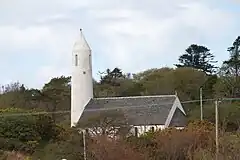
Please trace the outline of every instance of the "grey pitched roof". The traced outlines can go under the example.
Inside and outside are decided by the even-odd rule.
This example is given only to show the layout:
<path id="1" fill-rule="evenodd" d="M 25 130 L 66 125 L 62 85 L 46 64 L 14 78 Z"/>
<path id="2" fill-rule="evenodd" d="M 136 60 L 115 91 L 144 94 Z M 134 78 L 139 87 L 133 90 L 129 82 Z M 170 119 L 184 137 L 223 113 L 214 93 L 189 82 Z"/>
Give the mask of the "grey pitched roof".
<path id="1" fill-rule="evenodd" d="M 125 97 L 121 97 L 101 98 L 97 98 L 91 99 L 80 118 L 79 123 L 83 122 L 100 115 L 106 113 L 107 111 L 108 115 L 109 115 L 114 112 L 122 112 L 127 120 L 129 124 L 135 125 L 139 125 L 164 124 L 173 105 L 177 97 L 174 95 L 162 95 L 160 96 L 147 96 Z"/>

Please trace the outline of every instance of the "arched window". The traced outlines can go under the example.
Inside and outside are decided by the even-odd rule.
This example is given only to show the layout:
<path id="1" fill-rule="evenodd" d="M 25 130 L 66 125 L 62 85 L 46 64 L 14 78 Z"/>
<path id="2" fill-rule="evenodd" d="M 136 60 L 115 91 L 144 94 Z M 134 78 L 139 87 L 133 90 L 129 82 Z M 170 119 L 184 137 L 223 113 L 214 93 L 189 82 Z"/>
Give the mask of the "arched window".
<path id="1" fill-rule="evenodd" d="M 78 66 L 78 55 L 76 53 L 75 58 L 75 66 Z"/>
<path id="2" fill-rule="evenodd" d="M 152 125 L 151 130 L 153 133 L 154 131 L 154 127 Z"/>
<path id="3" fill-rule="evenodd" d="M 135 136 L 138 137 L 138 128 L 137 127 L 133 128 L 135 129 Z"/>
<path id="4" fill-rule="evenodd" d="M 89 66 L 92 66 L 92 59 L 90 58 L 92 58 L 90 53 L 89 55 Z"/>

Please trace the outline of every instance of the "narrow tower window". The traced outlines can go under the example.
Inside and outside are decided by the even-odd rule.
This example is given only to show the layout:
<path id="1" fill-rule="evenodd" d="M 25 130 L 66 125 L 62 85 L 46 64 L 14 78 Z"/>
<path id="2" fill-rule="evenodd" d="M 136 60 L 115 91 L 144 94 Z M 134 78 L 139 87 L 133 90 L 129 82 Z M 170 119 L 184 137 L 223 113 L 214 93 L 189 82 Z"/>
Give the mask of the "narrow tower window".
<path id="1" fill-rule="evenodd" d="M 75 66 L 78 66 L 78 55 L 76 53 L 75 58 Z"/>

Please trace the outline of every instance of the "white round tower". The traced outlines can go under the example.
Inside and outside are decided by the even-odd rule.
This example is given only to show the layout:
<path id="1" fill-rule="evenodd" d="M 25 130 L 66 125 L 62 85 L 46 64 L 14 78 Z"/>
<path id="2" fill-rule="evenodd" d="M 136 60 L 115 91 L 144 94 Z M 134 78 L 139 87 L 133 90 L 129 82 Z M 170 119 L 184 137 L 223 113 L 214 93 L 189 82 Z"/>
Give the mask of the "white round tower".
<path id="1" fill-rule="evenodd" d="M 72 56 L 72 62 L 71 93 L 71 127 L 76 125 L 76 124 L 79 120 L 85 108 L 85 107 L 93 97 L 93 91 L 92 70 L 92 61 L 91 50 L 82 32 L 82 29 L 80 29 L 80 34 L 78 38 L 73 47 Z"/>

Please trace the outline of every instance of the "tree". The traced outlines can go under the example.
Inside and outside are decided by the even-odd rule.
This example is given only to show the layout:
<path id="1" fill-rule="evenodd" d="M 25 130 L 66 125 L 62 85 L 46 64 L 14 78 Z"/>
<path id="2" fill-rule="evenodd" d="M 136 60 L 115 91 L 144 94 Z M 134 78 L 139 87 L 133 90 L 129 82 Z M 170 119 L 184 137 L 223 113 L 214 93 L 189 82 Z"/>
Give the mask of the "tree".
<path id="1" fill-rule="evenodd" d="M 237 103 L 232 103 L 226 102 L 222 101 L 224 102 L 219 103 L 219 122 L 221 130 L 226 131 L 235 131 L 239 130 L 240 132 L 240 116 L 239 118 L 240 112 L 240 105 Z M 212 103 L 210 104 L 206 104 L 205 103 L 203 112 L 204 116 L 204 119 L 214 124 L 215 122 L 215 109 L 213 104 Z M 200 119 L 200 113 L 199 108 L 195 108 L 197 109 L 192 110 L 190 114 L 189 115 L 189 121 L 194 121 L 192 120 Z"/>
<path id="2" fill-rule="evenodd" d="M 177 92 L 178 95 L 182 101 L 187 100 L 194 100 L 199 99 L 199 90 L 207 81 L 207 76 L 204 72 L 196 70 L 192 68 L 178 68 L 174 70 L 173 78 L 172 79 L 174 80 L 173 84 L 174 88 Z"/>
<path id="3" fill-rule="evenodd" d="M 234 78 L 232 77 L 230 77 L 219 74 L 219 79 L 218 77 L 217 81 L 214 85 L 214 92 L 215 96 L 219 98 L 224 97 L 234 97 Z"/>
<path id="4" fill-rule="evenodd" d="M 233 86 L 234 92 L 235 97 L 236 95 L 236 94 L 240 93 L 240 81 L 239 77 L 240 73 L 240 36 L 238 36 L 235 41 L 234 41 L 232 46 L 228 48 L 228 50 L 230 54 L 230 59 L 226 61 L 223 62 L 223 66 L 222 69 L 225 73 L 225 76 L 228 77 L 234 77 L 235 80 L 232 82 L 234 82 Z"/>
<path id="5" fill-rule="evenodd" d="M 203 84 L 202 88 L 204 92 L 203 95 L 203 99 L 206 99 L 215 98 L 215 86 L 218 81 L 218 76 L 216 75 L 207 75 L 206 79 L 207 77 L 207 79 L 205 83 Z"/>
<path id="6" fill-rule="evenodd" d="M 214 69 L 218 67 L 216 67 L 212 64 L 217 62 L 218 61 L 214 61 L 214 56 L 207 47 L 195 44 L 191 44 L 186 50 L 186 53 L 182 55 L 179 58 L 179 62 L 182 64 L 176 64 L 177 67 L 190 67 L 198 69 L 205 72 L 206 73 L 211 74 L 215 72 L 215 70 Z"/>
<path id="7" fill-rule="evenodd" d="M 141 84 L 139 87 L 141 87 L 142 84 L 142 89 L 141 89 L 144 95 L 151 95 L 170 94 L 174 94 L 175 89 L 174 88 L 174 80 L 172 76 L 173 76 L 173 69 L 169 68 L 161 68 L 159 69 L 150 69 L 145 71 L 134 75 L 134 80 L 139 84 Z"/>
<path id="8" fill-rule="evenodd" d="M 198 71 L 192 68 L 188 68 L 182 67 L 183 68 L 171 69 L 173 68 L 168 68 L 152 69 L 139 73 L 134 76 L 136 79 L 135 81 L 142 85 L 144 95 L 154 95 L 171 94 L 175 94 L 176 90 L 179 96 L 181 100 L 190 100 L 198 98 L 199 94 L 199 88 L 205 83 L 207 78 L 205 73 L 201 71 Z"/>
<path id="9" fill-rule="evenodd" d="M 24 84 L 20 84 L 20 82 L 13 82 L 15 83 L 11 83 L 4 86 L 2 86 L 2 92 L 5 93 L 13 92 L 18 91 L 24 91 L 25 89 Z"/>
<path id="10" fill-rule="evenodd" d="M 62 76 L 61 77 L 53 78 L 49 82 L 45 84 L 41 92 L 41 96 L 40 99 L 47 103 L 48 109 L 48 111 L 53 112 L 55 112 L 57 111 L 57 107 L 62 110 L 70 110 L 70 77 L 66 77 Z M 55 114 L 53 113 L 52 116 L 55 122 Z"/>
<path id="11" fill-rule="evenodd" d="M 139 84 L 135 82 L 130 73 L 123 73 L 121 69 L 117 68 L 112 69 L 114 70 L 106 69 L 106 72 L 99 72 L 100 74 L 100 81 L 99 83 L 95 82 L 94 85 L 94 96 L 97 97 L 107 97 L 132 96 L 141 95 L 141 91 L 138 90 Z"/>
<path id="12" fill-rule="evenodd" d="M 122 78 L 126 78 L 125 77 L 121 69 L 116 67 L 116 69 L 115 67 L 112 71 L 109 69 L 107 69 L 105 75 L 103 76 L 102 74 L 101 77 L 100 84 L 109 84 L 113 86 L 119 86 L 120 84 L 119 85 L 119 80 L 124 79 Z"/>
<path id="13" fill-rule="evenodd" d="M 226 61 L 223 62 L 223 64 L 227 65 L 228 69 L 229 69 L 228 72 L 231 72 L 236 77 L 238 77 L 240 73 L 240 47 L 239 49 L 240 45 L 240 37 L 239 35 L 235 41 L 234 41 L 232 46 L 228 48 L 228 50 L 230 53 L 230 59 Z"/>
<path id="14" fill-rule="evenodd" d="M 2 86 L 2 94 L 0 96 L 0 108 L 6 108 L 10 107 L 19 108 L 26 108 L 31 106 L 28 106 L 28 101 L 26 101 L 25 97 L 27 89 L 25 88 L 24 84 L 20 84 L 19 82 L 13 82 L 15 83 L 11 83 L 4 86 Z"/>

